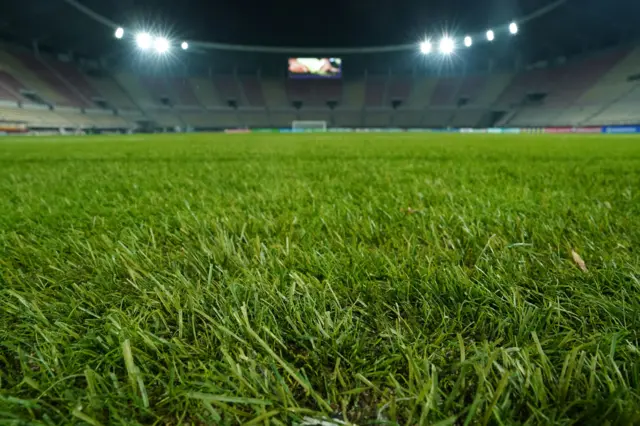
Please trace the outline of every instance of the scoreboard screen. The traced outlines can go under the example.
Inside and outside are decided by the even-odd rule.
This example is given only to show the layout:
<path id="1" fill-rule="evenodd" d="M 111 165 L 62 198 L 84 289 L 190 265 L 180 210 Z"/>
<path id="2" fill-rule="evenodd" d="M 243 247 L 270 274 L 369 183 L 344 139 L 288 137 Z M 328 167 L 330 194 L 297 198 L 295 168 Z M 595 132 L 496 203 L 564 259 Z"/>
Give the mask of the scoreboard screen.
<path id="1" fill-rule="evenodd" d="M 308 78 L 326 79 L 341 78 L 342 74 L 342 60 L 339 58 L 290 58 L 288 69 L 290 78 Z"/>

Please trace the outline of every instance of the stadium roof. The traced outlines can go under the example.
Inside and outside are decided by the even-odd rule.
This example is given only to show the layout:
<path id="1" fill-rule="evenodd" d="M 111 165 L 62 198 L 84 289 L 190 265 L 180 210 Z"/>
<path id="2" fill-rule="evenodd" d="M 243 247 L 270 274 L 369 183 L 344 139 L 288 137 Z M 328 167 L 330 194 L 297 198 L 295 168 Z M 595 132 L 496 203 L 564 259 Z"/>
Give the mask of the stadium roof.
<path id="1" fill-rule="evenodd" d="M 277 46 L 315 47 L 328 46 L 351 47 L 415 43 L 426 34 L 440 35 L 444 30 L 453 31 L 461 36 L 468 32 L 478 32 L 539 10 L 558 0 L 419 0 L 366 2 L 361 0 L 276 0 L 269 2 L 254 0 L 235 0 L 231 2 L 216 2 L 208 0 L 74 0 L 114 22 L 129 28 L 152 26 L 166 30 L 181 38 L 226 43 Z M 640 15 L 640 2 L 625 0 L 566 0 L 551 12 L 528 22 L 522 28 L 515 48 L 529 60 L 580 52 L 626 42 L 638 38 L 640 31 L 635 18 Z M 62 51 L 73 51 L 95 57 L 124 47 L 113 39 L 113 31 L 75 8 L 66 0 L 5 0 L 0 18 L 0 36 L 26 45 L 37 39 L 42 46 Z"/>

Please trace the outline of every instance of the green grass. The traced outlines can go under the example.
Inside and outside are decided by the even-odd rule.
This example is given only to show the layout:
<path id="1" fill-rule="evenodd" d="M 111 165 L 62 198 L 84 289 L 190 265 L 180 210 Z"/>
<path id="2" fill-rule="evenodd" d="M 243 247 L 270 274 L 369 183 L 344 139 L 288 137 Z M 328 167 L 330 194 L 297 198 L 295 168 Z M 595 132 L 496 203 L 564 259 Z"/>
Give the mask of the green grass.
<path id="1" fill-rule="evenodd" d="M 186 135 L 0 140 L 0 424 L 288 424 L 329 415 L 356 424 L 447 425 L 504 424 L 640 424 L 640 138 L 617 136 L 355 135 Z M 584 258 L 588 271 L 583 272 L 572 259 L 572 249 Z"/>

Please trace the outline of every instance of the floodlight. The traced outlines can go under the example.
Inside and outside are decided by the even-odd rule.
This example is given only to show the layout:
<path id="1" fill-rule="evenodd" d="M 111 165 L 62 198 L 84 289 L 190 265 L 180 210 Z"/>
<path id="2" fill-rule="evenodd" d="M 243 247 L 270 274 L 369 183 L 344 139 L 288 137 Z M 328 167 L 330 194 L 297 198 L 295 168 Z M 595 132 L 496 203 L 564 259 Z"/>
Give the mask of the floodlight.
<path id="1" fill-rule="evenodd" d="M 466 36 L 464 39 L 464 44 L 466 47 L 470 47 L 472 44 L 472 38 L 470 36 Z"/>
<path id="2" fill-rule="evenodd" d="M 124 35 L 124 29 L 121 27 L 120 27 L 116 29 L 115 33 L 115 37 L 118 39 L 122 39 Z"/>
<path id="3" fill-rule="evenodd" d="M 157 52 L 163 54 L 161 53 L 165 53 L 169 50 L 170 46 L 170 43 L 166 38 L 162 37 L 156 37 L 154 41 L 154 47 Z"/>
<path id="4" fill-rule="evenodd" d="M 454 40 L 448 37 L 443 37 L 440 42 L 439 45 L 439 49 L 441 53 L 447 55 L 453 53 L 455 46 Z"/>
<path id="5" fill-rule="evenodd" d="M 426 40 L 420 43 L 420 49 L 421 53 L 425 54 L 429 54 L 430 53 L 432 49 L 432 45 L 430 41 L 428 40 Z"/>
<path id="6" fill-rule="evenodd" d="M 135 38 L 137 46 L 141 49 L 145 50 L 151 47 L 152 43 L 152 39 L 150 35 L 147 33 L 142 32 L 144 33 L 138 33 Z"/>
<path id="7" fill-rule="evenodd" d="M 511 22 L 509 26 L 509 32 L 514 35 L 517 34 L 518 30 L 518 26 L 515 22 Z"/>
<path id="8" fill-rule="evenodd" d="M 488 41 L 493 41 L 495 37 L 493 30 L 488 30 L 486 33 L 486 37 Z"/>
<path id="9" fill-rule="evenodd" d="M 184 41 L 183 41 L 181 45 L 181 47 L 183 50 L 187 50 L 189 47 L 189 46 L 188 42 Z"/>

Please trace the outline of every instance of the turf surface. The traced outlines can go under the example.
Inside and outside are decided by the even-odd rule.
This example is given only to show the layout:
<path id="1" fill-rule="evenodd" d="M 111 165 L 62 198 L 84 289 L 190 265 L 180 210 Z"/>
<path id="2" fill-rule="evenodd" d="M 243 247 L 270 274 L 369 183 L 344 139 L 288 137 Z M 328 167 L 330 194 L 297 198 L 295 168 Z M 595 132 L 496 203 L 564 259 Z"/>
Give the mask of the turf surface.
<path id="1" fill-rule="evenodd" d="M 0 424 L 289 424 L 329 415 L 358 424 L 630 424 L 640 422 L 640 258 L 640 138 L 610 136 L 396 135 L 186 135 L 0 140 Z M 586 270 L 580 268 L 572 251 L 584 259 Z"/>

